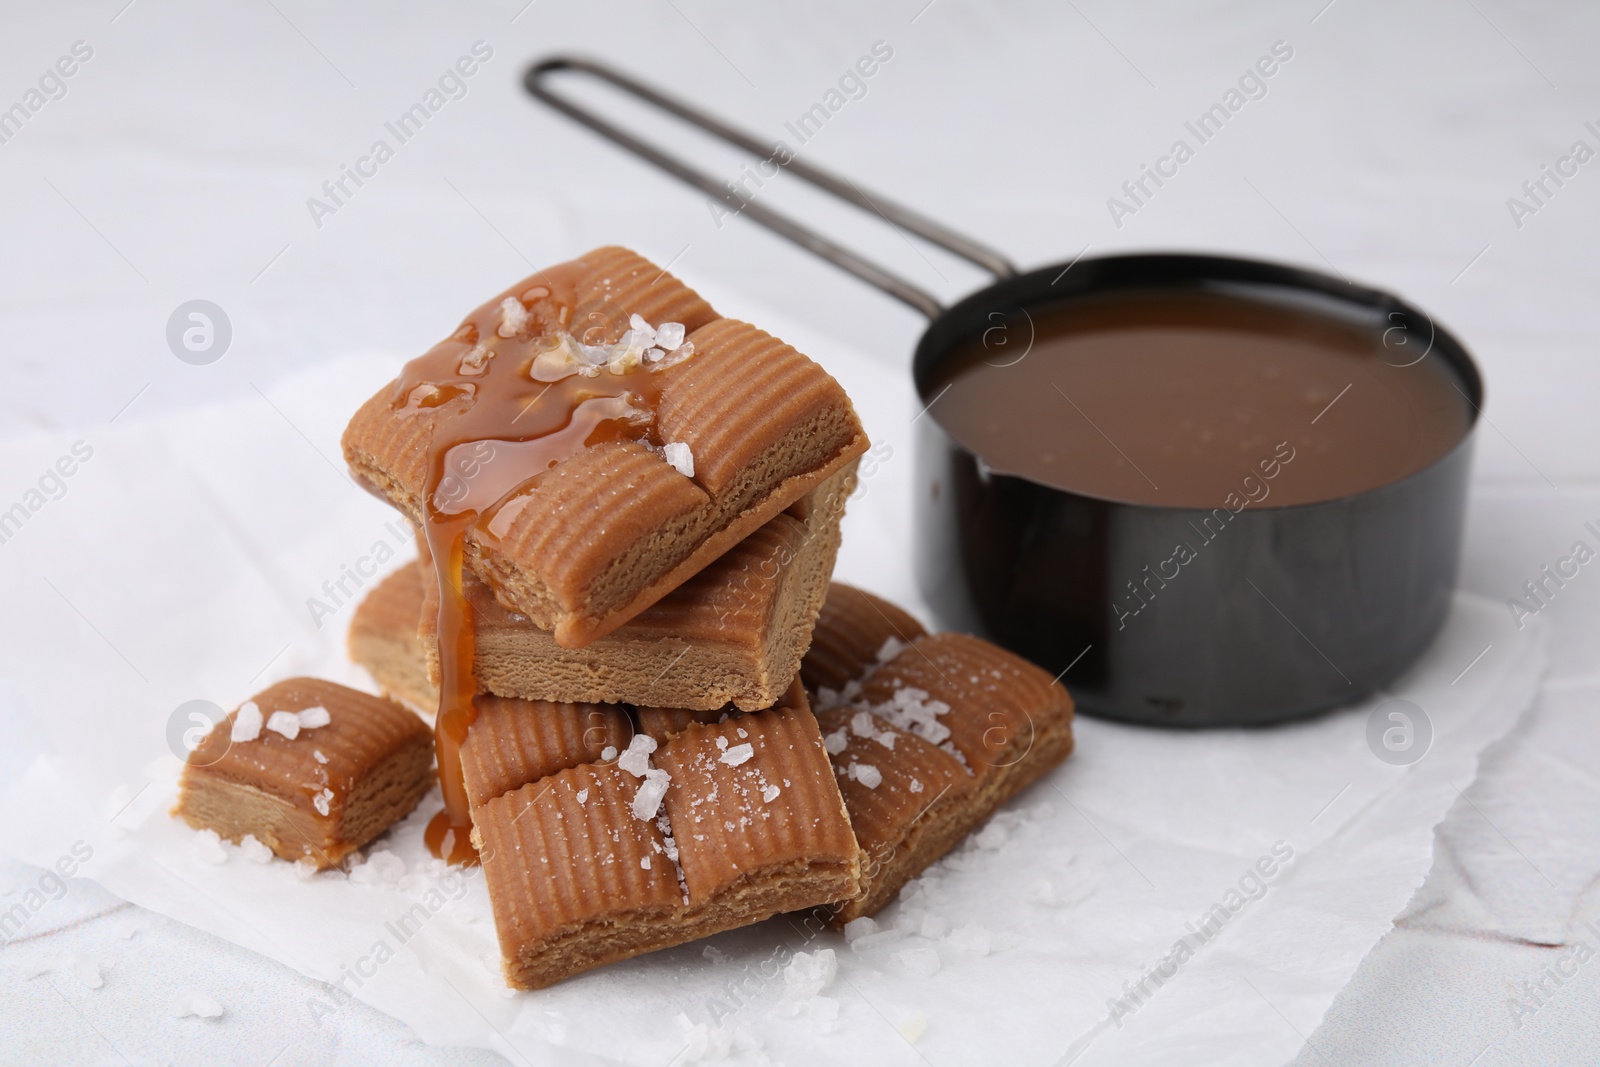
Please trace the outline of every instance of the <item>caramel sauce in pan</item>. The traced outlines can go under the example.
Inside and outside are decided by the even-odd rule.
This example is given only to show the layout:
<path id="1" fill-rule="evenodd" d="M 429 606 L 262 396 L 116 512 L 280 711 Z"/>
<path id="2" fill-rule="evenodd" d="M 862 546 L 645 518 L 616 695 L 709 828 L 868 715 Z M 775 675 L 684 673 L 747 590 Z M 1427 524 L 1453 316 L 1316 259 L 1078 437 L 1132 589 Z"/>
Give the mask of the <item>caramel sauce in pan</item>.
<path id="1" fill-rule="evenodd" d="M 438 419 L 429 448 L 424 529 L 440 589 L 438 628 L 441 680 L 434 741 L 445 808 L 428 825 L 424 838 L 433 854 L 451 863 L 474 864 L 479 860 L 469 838 L 472 827 L 459 750 L 476 715 L 471 610 L 462 593 L 465 536 L 470 528 L 494 537 L 505 532 L 493 522 L 497 512 L 532 487 L 550 467 L 590 446 L 613 441 L 651 441 L 661 387 L 649 363 L 614 372 L 602 366 L 594 376 L 572 373 L 554 379 L 541 359 L 574 331 L 575 287 L 569 270 L 558 267 L 535 276 L 475 310 L 451 337 L 407 365 L 396 381 L 391 403 L 399 415 L 437 410 Z M 578 339 L 595 345 L 615 341 L 627 327 L 626 315 L 593 314 Z M 524 311 L 506 310 L 506 299 L 516 299 Z"/>
<path id="2" fill-rule="evenodd" d="M 930 412 L 953 437 L 996 471 L 1102 499 L 1170 507 L 1215 509 L 1233 493 L 1269 508 L 1327 501 L 1383 486 L 1424 469 L 1456 446 L 1472 426 L 1469 403 L 1439 354 L 1424 355 L 1429 338 L 1402 334 L 1380 318 L 1367 321 L 1231 293 L 1149 289 L 1093 296 L 1032 314 L 1032 344 L 1026 348 L 1028 324 L 1008 321 L 1004 346 L 996 335 L 975 338 L 953 356 Z"/>

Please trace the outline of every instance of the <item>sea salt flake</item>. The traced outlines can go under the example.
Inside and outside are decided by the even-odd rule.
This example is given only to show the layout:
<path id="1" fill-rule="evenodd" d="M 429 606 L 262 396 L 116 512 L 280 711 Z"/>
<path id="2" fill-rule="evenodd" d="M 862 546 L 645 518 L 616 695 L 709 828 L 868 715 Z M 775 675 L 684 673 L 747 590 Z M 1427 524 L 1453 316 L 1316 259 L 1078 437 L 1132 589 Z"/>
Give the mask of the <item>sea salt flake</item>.
<path id="1" fill-rule="evenodd" d="M 191 992 L 183 995 L 173 1001 L 170 1007 L 171 1014 L 175 1018 L 195 1017 L 205 1019 L 219 1018 L 224 1012 L 224 1006 L 214 998 L 204 994 Z"/>
<path id="2" fill-rule="evenodd" d="M 602 762 L 608 763 L 616 759 L 618 755 L 618 750 L 613 746 L 608 745 L 602 750 L 601 757 Z"/>
<path id="3" fill-rule="evenodd" d="M 586 787 L 576 792 L 576 800 L 581 805 L 586 805 L 589 794 L 589 789 Z"/>
<path id="4" fill-rule="evenodd" d="M 626 751 L 619 757 L 617 763 L 619 768 L 636 777 L 644 777 L 649 766 L 649 756 L 657 747 L 656 741 L 648 734 L 638 733 L 633 736 Z"/>
<path id="5" fill-rule="evenodd" d="M 219 866 L 227 862 L 229 856 L 222 846 L 220 835 L 213 829 L 203 829 L 196 832 L 192 845 L 193 850 L 198 858 L 206 863 Z"/>
<path id="6" fill-rule="evenodd" d="M 659 768 L 649 768 L 644 775 L 644 779 L 634 797 L 631 807 L 635 818 L 646 821 L 654 818 L 668 789 L 671 780 L 669 772 Z"/>
<path id="7" fill-rule="evenodd" d="M 775 800 L 780 794 L 781 790 L 777 785 L 769 784 L 762 791 L 763 802 L 770 803 Z"/>
<path id="8" fill-rule="evenodd" d="M 500 304 L 502 319 L 497 331 L 499 336 L 509 338 L 517 336 L 526 324 L 529 317 L 527 308 L 515 297 L 508 296 Z"/>
<path id="9" fill-rule="evenodd" d="M 824 948 L 811 953 L 796 953 L 783 971 L 785 989 L 784 996 L 788 1001 L 802 1002 L 820 994 L 830 987 L 838 974 L 838 962 L 834 950 Z"/>
<path id="10" fill-rule="evenodd" d="M 263 718 L 258 705 L 251 701 L 247 701 L 238 708 L 229 736 L 232 743 L 238 743 L 252 741 L 258 738 L 263 724 Z"/>
<path id="11" fill-rule="evenodd" d="M 645 870 L 651 870 L 651 857 L 648 855 L 640 858 L 640 867 Z"/>
<path id="12" fill-rule="evenodd" d="M 313 729 L 327 726 L 331 720 L 330 713 L 325 707 L 319 705 L 302 709 L 298 714 L 298 721 L 301 729 Z"/>
<path id="13" fill-rule="evenodd" d="M 279 711 L 274 711 L 266 723 L 266 729 L 278 733 L 287 739 L 291 740 L 295 739 L 300 731 L 300 724 L 299 717 L 295 712 Z"/>
<path id="14" fill-rule="evenodd" d="M 320 815 L 327 817 L 330 811 L 330 803 L 334 795 L 331 789 L 325 788 L 313 797 L 313 805 Z"/>
<path id="15" fill-rule="evenodd" d="M 753 757 L 753 747 L 749 742 L 730 747 L 720 756 L 720 762 L 731 767 L 741 765 Z"/>
<path id="16" fill-rule="evenodd" d="M 908 786 L 908 792 L 915 794 L 920 793 L 924 791 L 924 787 L 918 778 L 914 777 L 910 779 Z"/>
<path id="17" fill-rule="evenodd" d="M 879 928 L 878 920 L 865 916 L 846 922 L 843 932 L 847 942 L 852 943 L 863 937 L 871 935 L 877 932 Z"/>
<path id="18" fill-rule="evenodd" d="M 864 763 L 851 763 L 849 770 L 850 777 L 871 789 L 875 789 L 882 783 L 882 773 L 875 765 Z"/>
<path id="19" fill-rule="evenodd" d="M 657 327 L 654 332 L 653 344 L 667 351 L 675 350 L 683 343 L 685 335 L 685 328 L 682 323 L 674 322 L 666 322 Z"/>
<path id="20" fill-rule="evenodd" d="M 482 343 L 476 345 L 463 356 L 458 369 L 461 374 L 467 376 L 477 376 L 483 373 L 490 358 L 495 355 L 495 351 Z"/>
<path id="21" fill-rule="evenodd" d="M 694 457 L 689 444 L 682 442 L 670 442 L 663 447 L 663 455 L 667 462 L 685 477 L 690 478 L 694 477 L 695 467 Z"/>
<path id="22" fill-rule="evenodd" d="M 850 731 L 858 737 L 873 737 L 877 732 L 876 724 L 871 714 L 865 711 L 858 711 L 850 720 Z"/>
<path id="23" fill-rule="evenodd" d="M 876 653 L 876 658 L 879 663 L 886 663 L 898 656 L 909 645 L 892 635 L 885 638 Z"/>
<path id="24" fill-rule="evenodd" d="M 842 754 L 849 744 L 847 727 L 842 727 L 824 737 L 824 748 L 831 755 Z"/>
<path id="25" fill-rule="evenodd" d="M 320 749 L 313 750 L 313 758 L 320 764 L 327 764 L 329 761 L 325 754 L 322 753 Z"/>
<path id="26" fill-rule="evenodd" d="M 251 862 L 261 864 L 269 863 L 274 855 L 270 848 L 251 834 L 245 834 L 239 843 L 239 848 L 244 857 Z"/>

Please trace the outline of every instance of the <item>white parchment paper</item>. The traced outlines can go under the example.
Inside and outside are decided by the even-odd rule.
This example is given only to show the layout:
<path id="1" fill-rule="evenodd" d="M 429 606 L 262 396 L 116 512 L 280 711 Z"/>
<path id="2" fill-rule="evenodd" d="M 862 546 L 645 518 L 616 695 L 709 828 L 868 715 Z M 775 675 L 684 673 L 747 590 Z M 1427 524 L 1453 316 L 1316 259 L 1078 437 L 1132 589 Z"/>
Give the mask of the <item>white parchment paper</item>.
<path id="1" fill-rule="evenodd" d="M 343 634 L 359 592 L 411 554 L 393 513 L 349 483 L 336 444 L 347 415 L 397 369 L 396 357 L 351 357 L 260 391 L 258 400 L 83 433 L 7 444 L 0 454 L 7 485 L 36 478 L 80 442 L 90 453 L 0 549 L 0 646 L 6 650 L 0 712 L 14 744 L 1 760 L 0 847 L 40 867 L 90 851 L 78 870 L 125 898 L 250 948 L 330 984 L 292 1025 L 321 1025 L 354 996 L 406 1021 L 428 1042 L 495 1047 L 516 1062 L 665 1064 L 727 1057 L 754 1062 L 1268 1063 L 1290 1059 L 1430 867 L 1434 826 L 1474 775 L 1480 750 L 1511 727 L 1533 696 L 1544 661 L 1538 627 L 1509 632 L 1500 605 L 1461 595 L 1442 638 L 1415 669 L 1375 701 L 1310 722 L 1271 730 L 1171 733 L 1079 720 L 1077 753 L 909 888 L 872 938 L 855 943 L 782 919 L 604 969 L 536 994 L 503 989 L 482 879 L 446 871 L 425 856 L 420 831 L 437 797 L 370 848 L 355 870 L 310 876 L 211 842 L 168 817 L 178 763 L 168 740 L 175 710 L 194 698 L 229 706 L 276 678 L 308 672 L 371 687 L 343 655 Z M 849 512 L 838 575 L 919 608 L 907 562 L 910 386 L 869 362 L 823 359 L 851 393 L 882 452 Z M 1424 710 L 1435 734 L 1428 755 L 1406 768 L 1381 763 L 1367 747 L 1368 712 L 1385 698 L 1405 698 Z M 791 989 L 782 972 L 795 952 L 833 951 L 839 971 L 822 992 Z"/>

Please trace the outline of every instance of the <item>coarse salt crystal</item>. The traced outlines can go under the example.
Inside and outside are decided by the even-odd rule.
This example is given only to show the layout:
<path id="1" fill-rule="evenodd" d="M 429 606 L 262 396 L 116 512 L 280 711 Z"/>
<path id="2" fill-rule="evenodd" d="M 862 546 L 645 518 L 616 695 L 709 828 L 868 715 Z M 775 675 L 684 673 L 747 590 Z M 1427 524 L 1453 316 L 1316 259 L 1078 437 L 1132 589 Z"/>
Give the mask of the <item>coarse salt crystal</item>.
<path id="1" fill-rule="evenodd" d="M 581 805 L 586 805 L 589 794 L 589 790 L 587 787 L 576 792 L 576 800 Z"/>
<path id="2" fill-rule="evenodd" d="M 914 777 L 910 779 L 908 786 L 908 791 L 914 794 L 923 792 L 924 787 L 918 778 Z"/>
<path id="3" fill-rule="evenodd" d="M 657 344 L 657 331 L 653 328 L 638 313 L 630 315 L 629 324 L 631 329 L 644 347 L 648 348 Z"/>
<path id="4" fill-rule="evenodd" d="M 304 729 L 314 729 L 328 725 L 331 720 L 329 711 L 324 707 L 319 705 L 302 709 L 298 714 L 299 728 Z"/>
<path id="5" fill-rule="evenodd" d="M 600 757 L 602 762 L 608 763 L 617 758 L 618 754 L 618 750 L 613 746 L 608 745 L 603 749 Z"/>
<path id="6" fill-rule="evenodd" d="M 253 741 L 259 737 L 263 724 L 263 718 L 259 708 L 253 701 L 247 701 L 238 708 L 230 733 L 230 740 L 234 743 Z"/>
<path id="7" fill-rule="evenodd" d="M 516 336 L 526 324 L 529 317 L 527 309 L 516 297 L 506 297 L 501 303 L 500 308 L 502 315 L 502 320 L 497 330 L 499 336 L 509 338 Z"/>
<path id="8" fill-rule="evenodd" d="M 649 768 L 644 775 L 644 779 L 635 795 L 631 806 L 634 816 L 638 819 L 647 821 L 654 818 L 668 789 L 670 782 L 670 773 L 661 768 Z"/>
<path id="9" fill-rule="evenodd" d="M 247 860 L 260 864 L 268 863 L 274 857 L 271 849 L 253 835 L 245 834 L 238 844 L 241 852 Z"/>
<path id="10" fill-rule="evenodd" d="M 495 354 L 494 350 L 481 343 L 476 345 L 463 356 L 458 370 L 461 374 L 467 376 L 476 376 L 482 373 L 491 357 Z"/>
<path id="11" fill-rule="evenodd" d="M 893 635 L 887 637 L 877 651 L 876 658 L 880 663 L 885 663 L 897 657 L 908 645 Z"/>
<path id="12" fill-rule="evenodd" d="M 778 797 L 781 791 L 779 787 L 775 785 L 769 784 L 763 790 L 762 795 L 764 802 L 770 803 Z"/>
<path id="13" fill-rule="evenodd" d="M 792 1001 L 805 1001 L 824 992 L 835 980 L 838 970 L 838 962 L 834 950 L 824 948 L 812 953 L 796 953 L 784 969 L 785 999 Z"/>
<path id="14" fill-rule="evenodd" d="M 646 870 L 651 870 L 651 857 L 648 855 L 640 858 L 640 868 Z"/>
<path id="15" fill-rule="evenodd" d="M 728 748 L 720 757 L 720 762 L 729 766 L 739 766 L 753 757 L 753 747 L 749 742 Z"/>
<path id="16" fill-rule="evenodd" d="M 663 447 L 663 455 L 667 462 L 685 477 L 690 478 L 694 476 L 695 469 L 694 458 L 690 447 L 687 443 L 679 442 L 670 442 Z"/>
<path id="17" fill-rule="evenodd" d="M 685 336 L 685 328 L 682 323 L 674 322 L 666 322 L 657 327 L 654 332 L 653 344 L 667 351 L 673 351 L 682 344 Z"/>
<path id="18" fill-rule="evenodd" d="M 979 848 L 988 851 L 995 851 L 1004 846 L 1010 836 L 1004 826 L 997 822 L 992 821 L 975 836 L 974 841 Z"/>
<path id="19" fill-rule="evenodd" d="M 192 846 L 198 858 L 209 864 L 216 865 L 221 865 L 227 862 L 228 856 L 226 851 L 222 847 L 220 835 L 213 829 L 201 829 L 196 834 Z"/>
<path id="20" fill-rule="evenodd" d="M 872 789 L 876 789 L 882 781 L 882 773 L 875 765 L 863 763 L 851 763 L 849 770 L 849 774 L 851 778 Z"/>
<path id="21" fill-rule="evenodd" d="M 320 749 L 313 750 L 313 756 L 316 761 L 321 764 L 326 764 L 329 762 L 328 758 L 322 753 Z"/>
<path id="22" fill-rule="evenodd" d="M 657 747 L 654 738 L 647 734 L 639 733 L 633 736 L 626 751 L 619 757 L 617 763 L 619 768 L 636 777 L 644 777 L 649 766 L 649 756 Z"/>
<path id="23" fill-rule="evenodd" d="M 842 727 L 824 737 L 824 748 L 831 755 L 837 755 L 843 752 L 848 746 L 848 731 L 846 727 Z"/>
<path id="24" fill-rule="evenodd" d="M 943 937 L 950 932 L 950 923 L 942 917 L 932 912 L 924 913 L 918 932 L 924 937 L 936 940 Z"/>
<path id="25" fill-rule="evenodd" d="M 845 923 L 843 932 L 847 942 L 853 942 L 862 937 L 868 936 L 878 932 L 879 926 L 878 921 L 868 916 L 863 916 Z"/>
<path id="26" fill-rule="evenodd" d="M 850 731 L 858 737 L 873 737 L 877 731 L 872 715 L 865 711 L 858 711 L 850 720 Z"/>
<path id="27" fill-rule="evenodd" d="M 291 740 L 295 739 L 300 731 L 300 724 L 299 717 L 295 712 L 275 711 L 266 722 L 266 729 L 278 733 L 286 738 Z"/>
<path id="28" fill-rule="evenodd" d="M 313 805 L 320 815 L 328 817 L 330 809 L 330 803 L 334 795 L 331 789 L 325 788 L 313 798 Z"/>

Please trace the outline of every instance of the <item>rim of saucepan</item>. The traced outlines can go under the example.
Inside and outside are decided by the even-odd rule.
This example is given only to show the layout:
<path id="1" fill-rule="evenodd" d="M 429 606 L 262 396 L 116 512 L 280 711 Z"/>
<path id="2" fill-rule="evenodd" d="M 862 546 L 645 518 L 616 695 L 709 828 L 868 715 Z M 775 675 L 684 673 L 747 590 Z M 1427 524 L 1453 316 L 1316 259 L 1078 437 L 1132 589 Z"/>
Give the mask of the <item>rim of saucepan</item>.
<path id="1" fill-rule="evenodd" d="M 912 363 L 913 382 L 923 403 L 937 371 L 961 342 L 982 332 L 988 313 L 1015 307 L 1027 308 L 1066 303 L 1076 297 L 1129 289 L 1172 288 L 1202 289 L 1231 284 L 1261 289 L 1312 294 L 1396 321 L 1394 328 L 1410 330 L 1425 323 L 1430 345 L 1424 356 L 1437 353 L 1450 366 L 1471 409 L 1467 428 L 1458 442 L 1429 464 L 1399 479 L 1343 496 L 1289 505 L 1251 505 L 1250 510 L 1262 512 L 1324 507 L 1355 500 L 1402 486 L 1442 465 L 1473 441 L 1486 393 L 1480 370 L 1464 345 L 1423 310 L 1389 292 L 1303 268 L 1256 259 L 1197 253 L 1149 252 L 1092 257 L 1030 270 L 987 287 L 948 307 L 920 336 Z M 1136 502 L 1053 486 L 1019 474 L 999 471 L 1003 476 L 1027 482 L 1043 490 L 1128 508 L 1175 512 L 1210 512 L 1210 508 Z M 936 411 L 929 411 L 942 430 L 960 449 L 976 455 L 940 422 Z"/>

